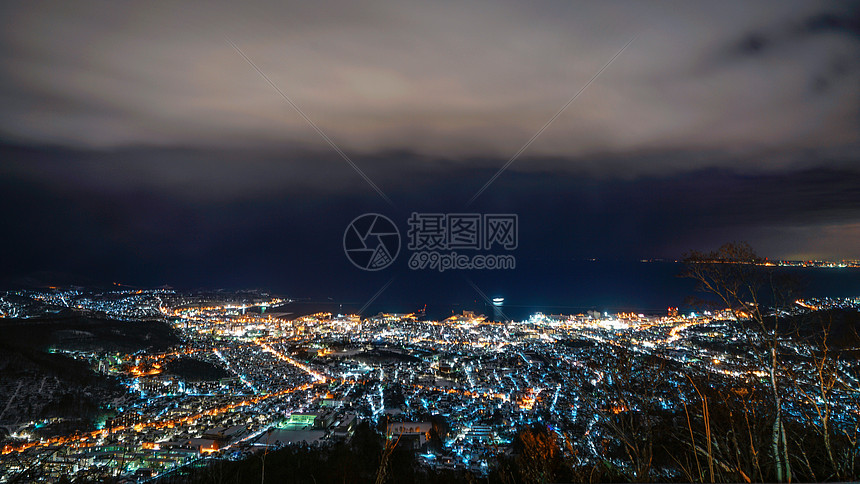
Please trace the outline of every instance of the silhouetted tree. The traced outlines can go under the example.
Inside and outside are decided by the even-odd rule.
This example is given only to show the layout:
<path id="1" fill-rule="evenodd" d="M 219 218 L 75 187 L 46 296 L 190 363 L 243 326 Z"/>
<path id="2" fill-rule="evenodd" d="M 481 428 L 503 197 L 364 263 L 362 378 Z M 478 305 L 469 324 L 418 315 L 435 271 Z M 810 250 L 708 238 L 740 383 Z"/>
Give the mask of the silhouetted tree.
<path id="1" fill-rule="evenodd" d="M 717 298 L 716 304 L 709 304 L 714 309 L 728 309 L 744 331 L 750 348 L 769 375 L 774 413 L 772 428 L 771 446 L 775 479 L 780 482 L 791 479 L 792 474 L 782 410 L 783 406 L 780 383 L 780 372 L 782 365 L 779 353 L 780 317 L 795 301 L 794 284 L 784 276 L 765 266 L 765 261 L 747 243 L 729 243 L 712 252 L 691 252 L 684 259 L 686 269 L 684 276 L 695 280 L 699 290 Z M 773 311 L 767 311 L 769 305 Z"/>
<path id="2" fill-rule="evenodd" d="M 515 461 L 522 482 L 529 484 L 543 484 L 553 482 L 567 474 L 565 467 L 566 463 L 563 458 L 563 454 L 559 443 L 557 434 L 541 426 L 523 428 L 517 436 L 517 446 L 519 454 Z"/>

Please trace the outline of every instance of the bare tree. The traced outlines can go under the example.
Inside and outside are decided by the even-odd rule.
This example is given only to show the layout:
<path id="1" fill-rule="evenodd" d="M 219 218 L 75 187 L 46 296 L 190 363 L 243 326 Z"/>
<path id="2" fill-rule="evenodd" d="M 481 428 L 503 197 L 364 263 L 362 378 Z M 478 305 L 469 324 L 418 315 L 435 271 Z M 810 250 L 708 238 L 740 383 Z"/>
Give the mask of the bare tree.
<path id="1" fill-rule="evenodd" d="M 735 386 L 732 382 L 713 375 L 692 375 L 687 374 L 692 389 L 685 389 L 687 396 L 681 396 L 684 409 L 683 421 L 689 431 L 685 436 L 678 435 L 677 440 L 691 449 L 692 457 L 682 461 L 683 454 L 675 457 L 675 461 L 690 481 L 709 482 L 749 482 L 765 480 L 760 464 L 760 449 L 768 440 L 769 431 L 766 422 L 771 415 L 763 416 L 759 411 L 771 409 L 769 405 L 762 405 L 761 394 L 755 387 Z M 714 377 L 721 381 L 713 381 Z"/>
<path id="2" fill-rule="evenodd" d="M 392 435 L 388 432 L 386 432 L 386 436 L 383 447 L 379 466 L 377 472 L 375 482 L 377 484 L 382 484 L 388 480 L 389 474 L 389 462 L 390 458 L 400 441 L 402 434 L 398 434 L 397 439 L 394 439 Z"/>
<path id="3" fill-rule="evenodd" d="M 519 437 L 523 446 L 522 452 L 518 459 L 518 465 L 523 482 L 538 484 L 543 484 L 553 482 L 557 479 L 556 466 L 561 457 L 561 449 L 558 443 L 557 435 L 553 432 L 538 431 L 528 428 L 520 433 Z"/>
<path id="4" fill-rule="evenodd" d="M 857 452 L 857 420 L 855 416 L 853 424 L 834 426 L 834 408 L 838 405 L 840 397 L 856 396 L 859 391 L 850 386 L 840 372 L 841 352 L 832 348 L 831 341 L 832 320 L 825 323 L 817 317 L 813 317 L 813 325 L 821 324 L 821 331 L 815 331 L 809 363 L 801 366 L 799 373 L 796 368 L 786 367 L 784 371 L 792 375 L 791 381 L 801 403 L 800 409 L 806 424 L 820 440 L 817 444 L 823 443 L 824 460 L 815 455 L 810 460 L 806 449 L 800 448 L 802 462 L 807 468 L 811 478 L 849 480 L 856 477 L 855 461 L 853 457 Z M 815 466 L 820 473 L 816 476 L 813 462 L 824 461 L 830 466 L 821 465 Z M 810 452 L 818 455 L 817 448 Z"/>
<path id="5" fill-rule="evenodd" d="M 684 259 L 686 270 L 683 275 L 696 281 L 699 290 L 716 297 L 716 301 L 698 301 L 708 303 L 711 307 L 730 310 L 735 320 L 739 322 L 754 355 L 769 376 L 774 413 L 771 436 L 771 444 L 774 463 L 774 475 L 777 481 L 791 481 L 792 475 L 785 426 L 783 420 L 783 406 L 780 384 L 780 372 L 783 367 L 780 357 L 780 317 L 794 302 L 794 288 L 790 281 L 771 270 L 763 259 L 747 243 L 729 243 L 712 252 L 691 252 Z"/>
<path id="6" fill-rule="evenodd" d="M 602 363 L 606 369 L 606 377 L 601 389 L 605 402 L 595 405 L 594 410 L 598 415 L 600 424 L 618 448 L 609 452 L 608 456 L 615 455 L 623 465 L 621 471 L 626 479 L 635 482 L 646 482 L 652 480 L 656 453 L 661 448 L 657 445 L 660 432 L 658 428 L 661 421 L 659 414 L 659 405 L 660 397 L 667 390 L 657 385 L 664 370 L 662 357 L 656 356 L 646 356 L 638 355 L 629 348 L 629 343 L 617 348 Z"/>

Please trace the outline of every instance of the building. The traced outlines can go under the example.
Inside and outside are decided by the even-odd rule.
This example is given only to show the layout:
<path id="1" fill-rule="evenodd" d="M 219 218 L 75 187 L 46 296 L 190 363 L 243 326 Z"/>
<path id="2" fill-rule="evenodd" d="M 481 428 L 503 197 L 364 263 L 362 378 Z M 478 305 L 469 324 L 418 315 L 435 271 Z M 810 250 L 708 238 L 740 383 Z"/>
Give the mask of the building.
<path id="1" fill-rule="evenodd" d="M 430 439 L 430 431 L 432 427 L 432 423 L 428 422 L 395 422 L 389 424 L 387 434 L 390 439 L 397 439 L 400 443 L 416 449 L 422 447 Z"/>

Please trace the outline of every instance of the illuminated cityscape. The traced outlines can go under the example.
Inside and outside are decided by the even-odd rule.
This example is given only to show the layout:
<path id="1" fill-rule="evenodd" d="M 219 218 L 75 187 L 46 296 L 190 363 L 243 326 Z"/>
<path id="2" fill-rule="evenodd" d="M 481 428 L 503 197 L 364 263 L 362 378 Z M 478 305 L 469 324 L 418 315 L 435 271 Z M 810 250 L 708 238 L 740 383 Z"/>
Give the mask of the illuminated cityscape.
<path id="1" fill-rule="evenodd" d="M 667 412 L 696 404 L 681 391 L 689 375 L 705 378 L 713 386 L 754 388 L 767 383 L 768 375 L 742 343 L 744 328 L 729 311 L 681 314 L 672 307 L 664 315 L 588 313 L 569 315 L 536 313 L 524 321 L 495 320 L 469 311 L 438 321 L 423 318 L 422 313 L 361 315 L 322 313 L 290 317 L 290 300 L 259 293 L 185 294 L 170 290 L 94 291 L 88 290 L 12 291 L 1 296 L 4 317 L 37 327 L 52 314 L 68 311 L 92 317 L 110 317 L 119 322 L 146 318 L 152 324 L 169 324 L 179 340 L 164 352 L 86 350 L 92 337 L 81 330 L 48 349 L 82 362 L 93 372 L 119 380 L 124 391 L 103 403 L 94 427 L 61 433 L 62 417 L 26 421 L 24 414 L 15 415 L 20 403 L 47 391 L 43 380 L 36 391 L 23 378 L 9 394 L 1 423 L 11 430 L 4 442 L 0 480 L 11 481 L 21 475 L 53 482 L 66 475 L 95 480 L 125 476 L 141 479 L 167 476 L 219 460 L 239 460 L 258 453 L 297 444 L 323 446 L 349 439 L 359 422 L 388 425 L 387 437 L 415 447 L 421 467 L 488 474 L 500 450 L 510 446 L 523 426 L 546 425 L 582 461 L 603 459 L 605 443 L 618 438 L 605 421 L 606 415 L 632 411 L 613 362 L 624 352 L 660 360 L 658 405 Z M 815 393 L 815 378 L 797 377 L 797 385 L 785 388 L 788 417 L 802 420 L 809 410 L 805 395 Z M 836 389 L 832 399 L 832 425 L 857 428 L 856 393 Z M 858 310 L 860 298 L 796 300 L 793 311 L 796 315 L 825 310 Z M 781 351 L 799 357 L 791 375 L 813 375 L 812 346 L 787 338 L 780 342 Z M 184 377 L 176 362 L 192 361 L 218 370 L 214 378 Z M 837 375 L 851 388 L 858 388 L 858 363 L 841 360 Z M 448 431 L 430 436 L 434 418 L 443 417 Z"/>

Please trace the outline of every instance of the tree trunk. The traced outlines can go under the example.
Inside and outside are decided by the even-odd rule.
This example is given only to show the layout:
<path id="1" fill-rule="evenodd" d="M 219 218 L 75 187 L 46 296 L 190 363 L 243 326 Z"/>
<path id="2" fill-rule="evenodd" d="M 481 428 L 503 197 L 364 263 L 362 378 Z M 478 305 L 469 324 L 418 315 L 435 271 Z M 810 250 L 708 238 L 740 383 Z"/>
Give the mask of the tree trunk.
<path id="1" fill-rule="evenodd" d="M 778 387 L 775 373 L 776 363 L 776 347 L 771 347 L 772 358 L 772 362 L 770 370 L 771 383 L 774 394 L 775 411 L 776 413 L 773 425 L 772 436 L 772 445 L 774 457 L 774 462 L 776 474 L 776 480 L 783 483 L 784 479 L 782 457 L 780 450 L 780 436 L 782 424 L 781 421 L 781 404 L 778 392 Z"/>

